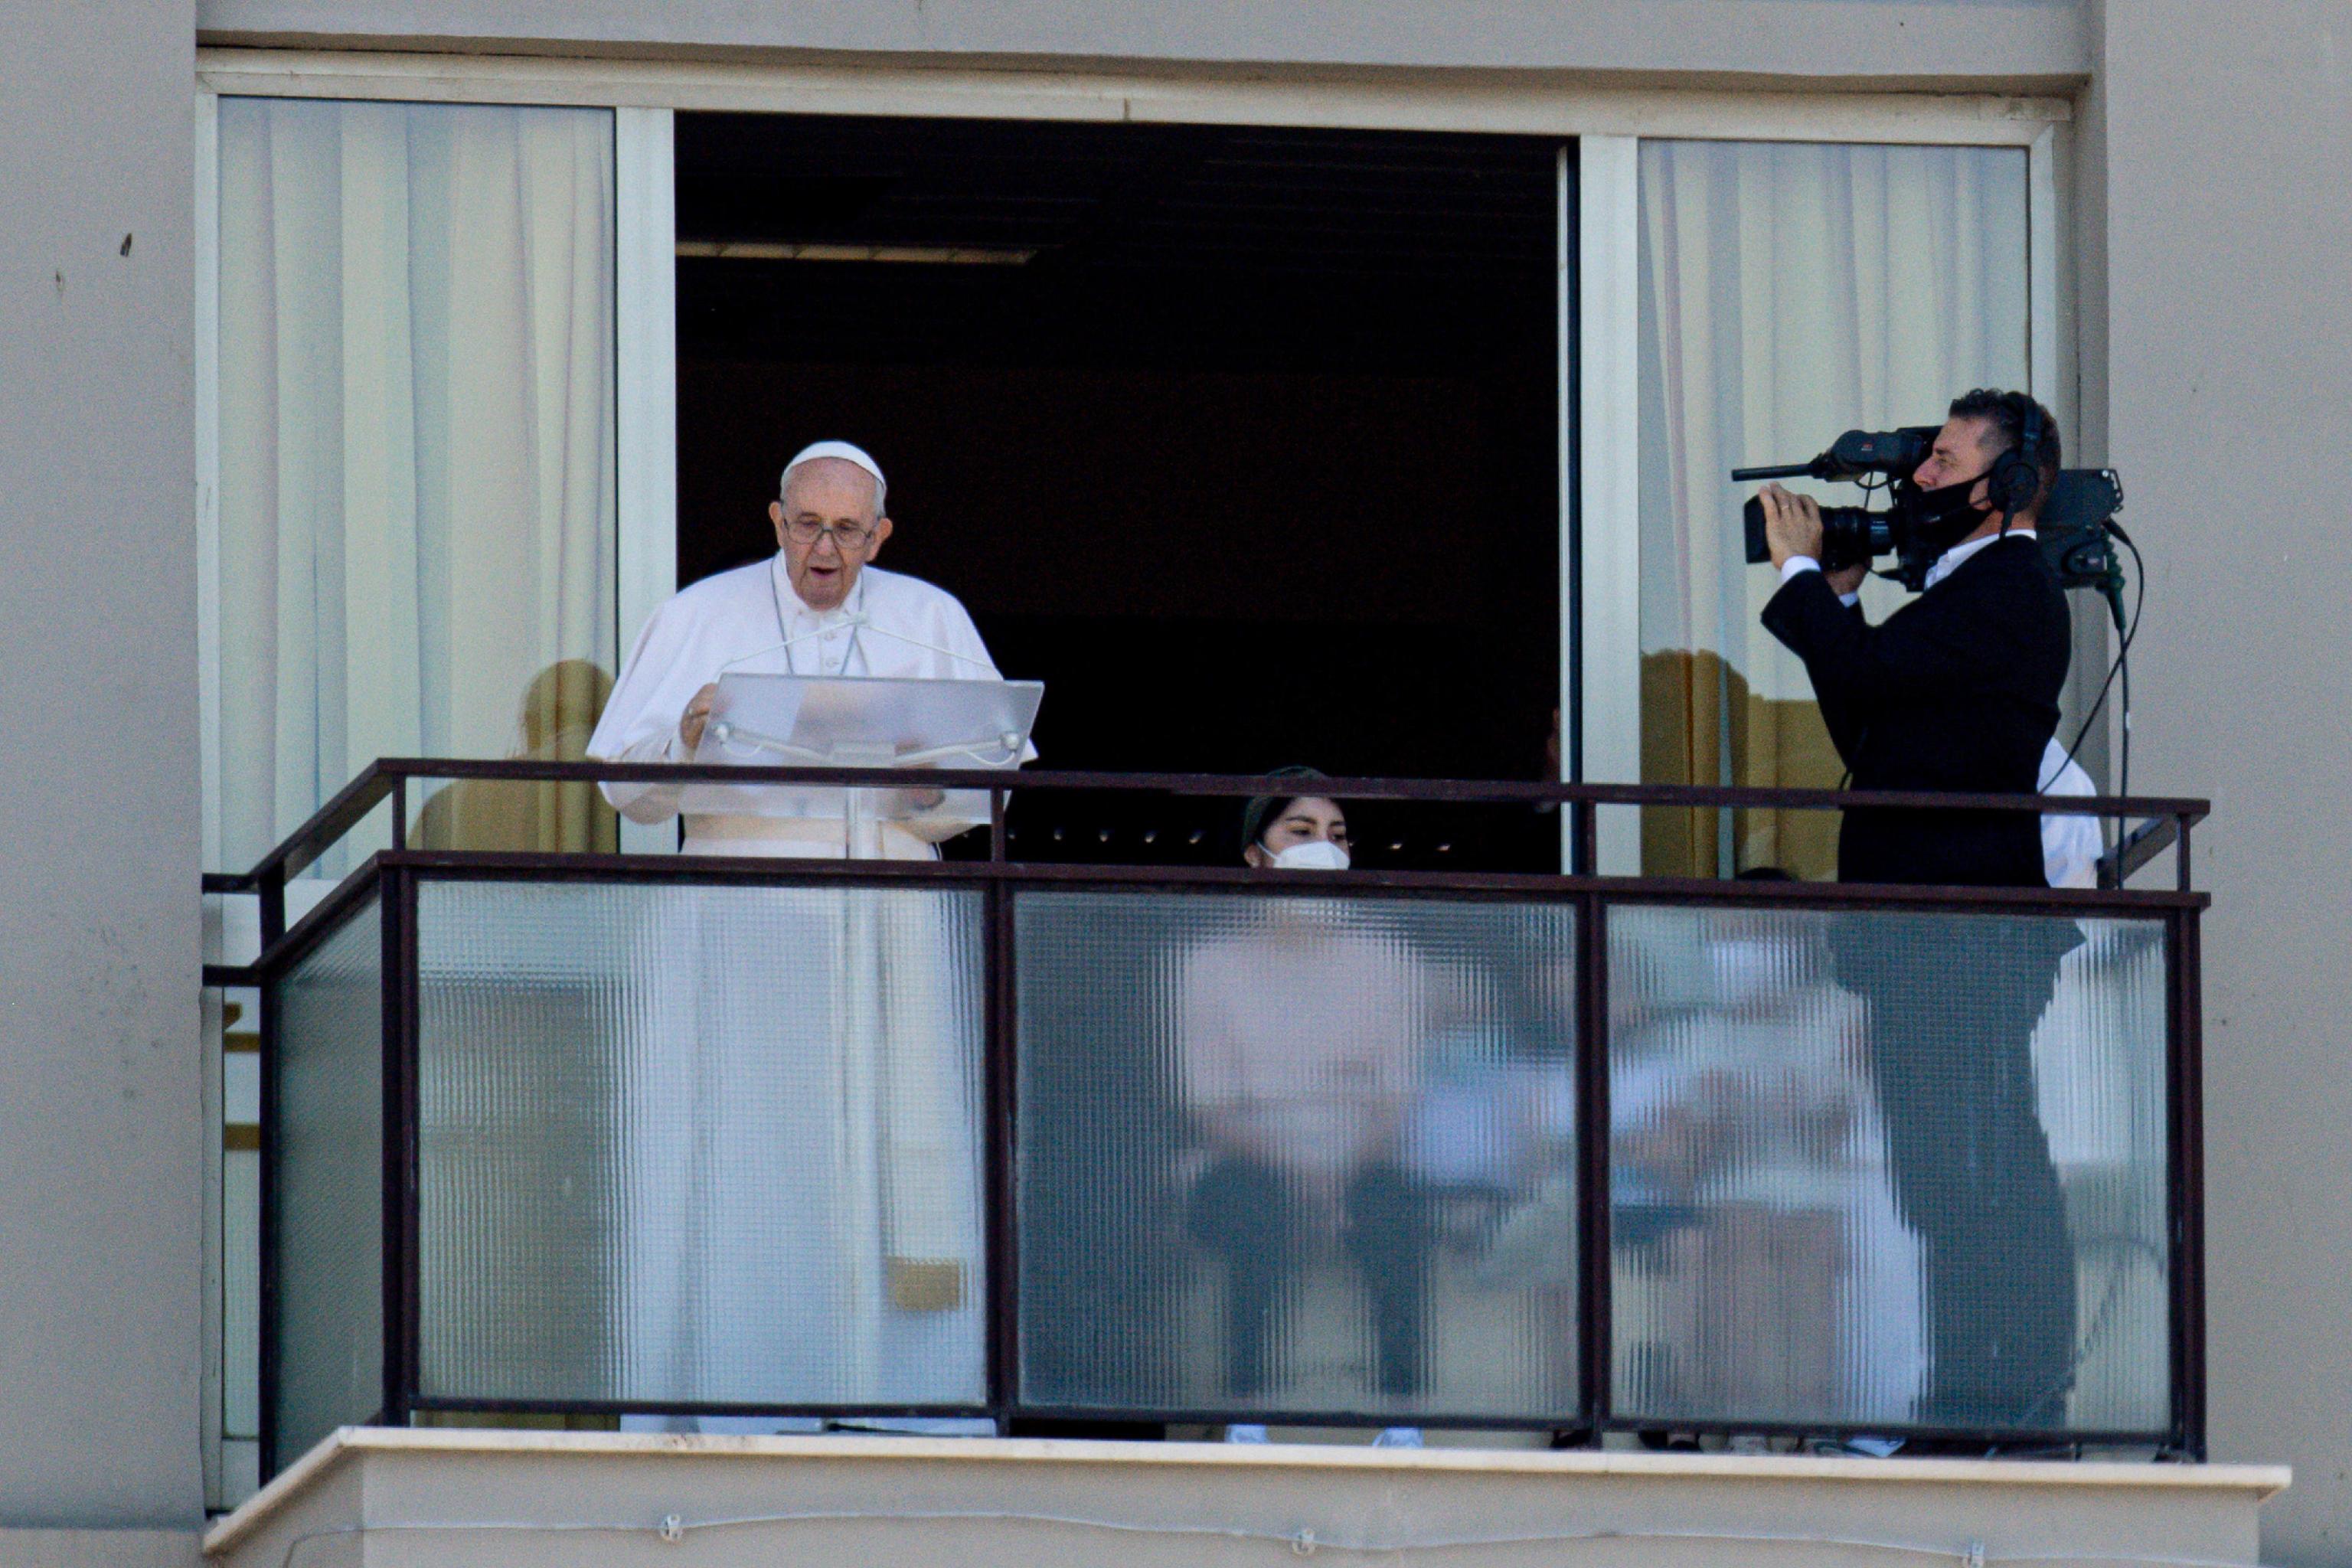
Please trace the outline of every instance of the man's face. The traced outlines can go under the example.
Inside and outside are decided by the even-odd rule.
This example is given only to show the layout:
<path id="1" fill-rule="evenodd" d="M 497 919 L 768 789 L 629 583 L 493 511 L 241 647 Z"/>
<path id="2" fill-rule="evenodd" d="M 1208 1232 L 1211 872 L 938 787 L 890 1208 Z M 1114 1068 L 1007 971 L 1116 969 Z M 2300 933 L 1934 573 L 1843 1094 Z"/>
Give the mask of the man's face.
<path id="1" fill-rule="evenodd" d="M 1989 472 L 1997 454 L 1987 446 L 1993 430 L 1990 421 L 1980 416 L 1956 416 L 1949 418 L 1934 441 L 1929 457 L 1914 471 L 1913 481 L 1923 489 L 1937 489 L 1972 479 L 1982 480 Z M 1969 492 L 1970 504 L 1985 505 L 1990 485 L 1979 482 Z"/>
<path id="2" fill-rule="evenodd" d="M 794 591 L 808 607 L 821 611 L 835 609 L 845 601 L 861 570 L 877 552 L 893 528 L 889 519 L 876 515 L 874 479 L 852 462 L 829 458 L 814 459 L 795 468 L 782 500 L 771 503 L 770 514 Z"/>
<path id="3" fill-rule="evenodd" d="M 1337 802 L 1319 797 L 1303 797 L 1288 802 L 1263 828 L 1259 842 L 1246 847 L 1244 858 L 1253 868 L 1271 867 L 1279 852 L 1293 846 L 1324 840 L 1346 849 L 1349 843 L 1347 823 L 1342 810 Z"/>

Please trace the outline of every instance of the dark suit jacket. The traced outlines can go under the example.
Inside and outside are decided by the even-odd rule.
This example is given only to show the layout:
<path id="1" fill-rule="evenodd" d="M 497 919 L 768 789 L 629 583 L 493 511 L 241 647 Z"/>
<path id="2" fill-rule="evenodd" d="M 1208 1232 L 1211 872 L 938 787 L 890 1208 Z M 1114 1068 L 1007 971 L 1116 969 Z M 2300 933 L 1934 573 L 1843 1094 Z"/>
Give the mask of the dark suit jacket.
<path id="1" fill-rule="evenodd" d="M 2019 537 L 1987 545 L 1940 582 L 1874 627 L 1856 607 L 1843 606 L 1821 573 L 1803 573 L 1782 586 L 1762 612 L 1764 626 L 1804 660 L 1830 732 L 1857 789 L 2035 793 L 2043 749 L 2054 731 L 2072 646 L 2063 591 L 2034 540 Z M 1969 885 L 2044 886 L 2039 816 L 2033 813 L 1852 811 L 1844 813 L 1838 851 L 1841 880 Z"/>

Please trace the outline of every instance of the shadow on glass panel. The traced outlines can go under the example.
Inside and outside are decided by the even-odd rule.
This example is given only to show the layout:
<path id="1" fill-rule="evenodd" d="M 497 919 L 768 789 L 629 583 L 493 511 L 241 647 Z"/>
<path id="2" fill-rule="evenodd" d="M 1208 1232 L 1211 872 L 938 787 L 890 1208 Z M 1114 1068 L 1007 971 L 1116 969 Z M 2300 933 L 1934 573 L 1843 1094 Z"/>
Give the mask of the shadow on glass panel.
<path id="1" fill-rule="evenodd" d="M 2166 1423 L 2162 948 L 2152 922 L 2001 915 L 1631 908 L 1612 911 L 1610 933 L 1614 1373 L 1620 1415 L 1644 1420 L 2035 1431 L 2152 1431 Z"/>
<path id="2" fill-rule="evenodd" d="M 1025 893 L 1018 897 L 1022 1394 L 1045 1407 L 1566 1419 L 1574 1406 L 1573 914 L 1561 907 L 1212 894 Z"/>
<path id="3" fill-rule="evenodd" d="M 593 783 L 468 779 L 445 784 L 427 799 L 409 834 L 408 847 L 422 849 L 558 853 L 614 851 L 617 847 L 617 816 Z M 613 688 L 612 677 L 590 659 L 567 659 L 549 665 L 533 677 L 520 700 L 509 760 L 572 762 L 585 761 L 587 742 Z"/>

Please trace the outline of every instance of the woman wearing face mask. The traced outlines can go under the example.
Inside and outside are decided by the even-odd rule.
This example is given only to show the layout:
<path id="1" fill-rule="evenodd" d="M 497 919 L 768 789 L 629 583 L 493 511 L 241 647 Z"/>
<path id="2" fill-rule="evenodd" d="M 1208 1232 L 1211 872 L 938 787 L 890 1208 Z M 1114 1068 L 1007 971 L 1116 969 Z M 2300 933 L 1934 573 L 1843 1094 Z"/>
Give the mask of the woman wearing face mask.
<path id="1" fill-rule="evenodd" d="M 1425 1047 L 1438 986 L 1423 963 L 1360 926 L 1347 905 L 1286 898 L 1260 900 L 1254 930 L 1197 949 L 1186 963 L 1184 1091 L 1197 1134 L 1212 1160 L 1192 1190 L 1187 1224 L 1195 1239 L 1225 1263 L 1227 1393 L 1262 1398 L 1276 1382 L 1286 1314 L 1309 1261 L 1333 1238 L 1360 1282 L 1370 1310 L 1375 1391 L 1387 1398 L 1407 1399 L 1420 1389 L 1423 1363 L 1428 1227 L 1423 1197 L 1396 1161 L 1400 1128 Z M 1346 871 L 1349 863 L 1345 810 L 1329 797 L 1305 795 L 1253 799 L 1244 813 L 1244 860 L 1257 869 Z M 1393 1426 L 1375 1439 L 1381 1446 L 1420 1446 L 1418 1428 Z M 1240 1423 L 1228 1427 L 1229 1441 L 1265 1442 L 1265 1426 Z M 1294 767 L 1273 775 L 1311 782 L 1325 775 Z"/>
<path id="2" fill-rule="evenodd" d="M 1337 802 L 1321 796 L 1303 795 L 1293 798 L 1260 797 L 1249 801 L 1243 816 L 1245 863 L 1258 868 L 1346 870 L 1350 867 L 1349 830 L 1344 812 Z M 1308 781 L 1327 776 L 1311 768 L 1288 767 L 1268 775 Z"/>

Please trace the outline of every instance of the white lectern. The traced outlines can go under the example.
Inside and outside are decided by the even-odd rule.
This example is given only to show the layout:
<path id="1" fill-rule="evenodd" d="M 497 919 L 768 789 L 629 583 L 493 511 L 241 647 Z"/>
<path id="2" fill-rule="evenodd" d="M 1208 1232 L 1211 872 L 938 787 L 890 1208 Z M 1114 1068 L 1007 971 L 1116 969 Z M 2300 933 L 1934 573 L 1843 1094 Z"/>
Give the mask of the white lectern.
<path id="1" fill-rule="evenodd" d="M 743 673 L 722 675 L 694 762 L 747 766 L 813 765 L 894 771 L 934 767 L 1013 770 L 1022 763 L 1045 688 L 1035 681 L 913 679 Z M 988 797 L 980 791 L 927 792 L 903 786 L 871 789 L 787 784 L 702 784 L 685 786 L 680 807 L 686 813 L 843 820 L 845 858 L 877 858 L 880 822 L 921 817 L 933 824 L 979 825 L 989 821 Z"/>

